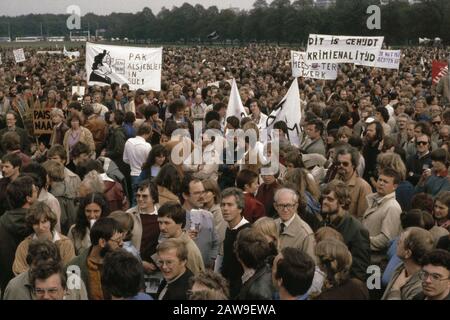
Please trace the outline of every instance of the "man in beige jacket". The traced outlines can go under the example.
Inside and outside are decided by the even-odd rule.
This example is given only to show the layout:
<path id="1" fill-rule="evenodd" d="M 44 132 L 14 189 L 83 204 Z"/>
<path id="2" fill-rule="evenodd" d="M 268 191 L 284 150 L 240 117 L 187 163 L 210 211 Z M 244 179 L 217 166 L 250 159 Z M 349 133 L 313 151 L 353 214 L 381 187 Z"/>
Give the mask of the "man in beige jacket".
<path id="1" fill-rule="evenodd" d="M 276 191 L 274 198 L 274 206 L 278 213 L 279 218 L 275 220 L 280 236 L 280 250 L 287 247 L 297 248 L 308 254 L 313 258 L 315 257 L 314 251 L 315 249 L 315 240 L 313 231 L 307 223 L 301 219 L 297 213 L 298 207 L 298 196 L 294 190 L 283 188 Z"/>
<path id="2" fill-rule="evenodd" d="M 380 263 L 383 259 L 388 248 L 389 242 L 398 236 L 401 231 L 400 215 L 402 211 L 400 206 L 395 197 L 395 191 L 400 181 L 400 174 L 392 168 L 385 168 L 380 174 L 377 183 L 377 192 L 367 196 L 368 204 L 368 208 L 363 215 L 362 224 L 368 229 L 370 236 L 370 245 L 372 252 L 372 263 Z"/>

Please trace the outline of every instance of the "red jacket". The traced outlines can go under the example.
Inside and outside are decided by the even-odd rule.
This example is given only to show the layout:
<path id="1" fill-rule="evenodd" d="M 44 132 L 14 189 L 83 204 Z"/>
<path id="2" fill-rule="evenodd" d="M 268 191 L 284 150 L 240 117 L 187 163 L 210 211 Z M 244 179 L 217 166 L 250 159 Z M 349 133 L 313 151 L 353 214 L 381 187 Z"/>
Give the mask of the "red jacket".
<path id="1" fill-rule="evenodd" d="M 122 210 L 124 211 L 128 209 L 128 205 L 126 197 L 121 184 L 117 182 L 107 181 L 103 181 L 105 186 L 104 195 L 109 205 L 110 212 L 118 210 Z"/>
<path id="2" fill-rule="evenodd" d="M 252 194 L 248 193 L 244 193 L 245 199 L 245 207 L 243 213 L 244 217 L 251 223 L 255 222 L 257 220 L 262 217 L 266 216 L 266 214 L 265 209 L 263 204 L 257 200 L 255 198 Z"/>

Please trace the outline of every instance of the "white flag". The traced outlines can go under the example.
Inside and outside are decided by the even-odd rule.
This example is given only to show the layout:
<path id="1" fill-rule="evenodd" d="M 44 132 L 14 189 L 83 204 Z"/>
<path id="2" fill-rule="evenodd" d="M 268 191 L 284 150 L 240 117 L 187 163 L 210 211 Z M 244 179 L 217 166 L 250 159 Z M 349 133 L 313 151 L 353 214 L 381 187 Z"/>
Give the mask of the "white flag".
<path id="1" fill-rule="evenodd" d="M 286 95 L 270 114 L 266 122 L 266 132 L 269 136 L 274 124 L 279 121 L 283 121 L 287 124 L 289 136 L 290 143 L 298 147 L 300 146 L 300 130 L 301 112 L 300 97 L 297 78 L 295 78 L 290 87 Z"/>
<path id="2" fill-rule="evenodd" d="M 89 85 L 107 85 L 116 82 L 120 84 L 127 83 L 132 91 L 138 89 L 160 91 L 161 87 L 162 51 L 162 47 L 158 48 L 132 47 L 105 45 L 97 44 L 86 42 L 86 69 Z"/>
<path id="3" fill-rule="evenodd" d="M 23 48 L 19 49 L 13 50 L 13 52 L 15 59 L 16 63 L 22 62 L 26 61 L 26 60 Z"/>
<path id="4" fill-rule="evenodd" d="M 232 86 L 226 115 L 226 119 L 231 116 L 235 116 L 239 119 L 244 118 L 242 117 L 247 117 L 247 114 L 243 105 L 241 99 L 237 85 L 235 79 L 233 78 L 232 82 Z"/>

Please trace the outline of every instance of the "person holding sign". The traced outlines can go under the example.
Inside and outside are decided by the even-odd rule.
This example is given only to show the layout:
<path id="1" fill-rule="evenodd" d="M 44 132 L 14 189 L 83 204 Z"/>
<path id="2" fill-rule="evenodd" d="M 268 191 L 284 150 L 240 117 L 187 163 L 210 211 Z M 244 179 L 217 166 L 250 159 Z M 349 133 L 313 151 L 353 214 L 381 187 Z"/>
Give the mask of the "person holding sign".
<path id="1" fill-rule="evenodd" d="M 95 151 L 95 145 L 92 134 L 89 130 L 81 125 L 81 116 L 77 113 L 73 113 L 69 119 L 68 123 L 70 123 L 70 129 L 65 133 L 63 143 L 64 146 L 68 155 L 68 159 L 74 146 L 79 142 L 81 142 L 89 146 L 89 154 Z"/>

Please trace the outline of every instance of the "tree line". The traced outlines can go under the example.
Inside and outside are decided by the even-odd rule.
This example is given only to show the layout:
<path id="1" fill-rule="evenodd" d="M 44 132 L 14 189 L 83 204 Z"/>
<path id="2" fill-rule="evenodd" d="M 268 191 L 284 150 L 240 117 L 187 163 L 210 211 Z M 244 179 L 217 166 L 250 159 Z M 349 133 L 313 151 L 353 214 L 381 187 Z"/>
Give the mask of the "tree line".
<path id="1" fill-rule="evenodd" d="M 179 7 L 174 7 L 170 10 L 164 7 L 156 15 L 147 7 L 136 13 L 113 13 L 109 15 L 98 15 L 89 13 L 81 17 L 82 30 L 89 30 L 93 36 L 97 30 L 106 30 L 100 34 L 107 39 L 114 37 L 134 39 L 143 42 L 206 43 L 213 41 L 207 37 L 216 30 L 219 37 L 216 42 L 235 40 L 243 42 L 264 42 L 305 43 L 309 33 L 373 36 L 383 35 L 388 45 L 404 45 L 417 43 L 419 37 L 426 37 L 432 39 L 439 37 L 446 43 L 450 43 L 450 0 L 424 0 L 417 4 L 410 4 L 405 0 L 392 0 L 386 5 L 381 5 L 381 30 L 369 30 L 365 24 L 370 15 L 365 12 L 370 4 L 380 4 L 374 0 L 336 0 L 335 4 L 327 8 L 313 6 L 313 0 L 275 0 L 269 3 L 265 0 L 256 0 L 251 10 L 218 9 L 215 5 L 206 8 L 199 4 L 193 5 L 186 3 Z M 38 15 L 31 14 L 14 17 L 0 16 L 0 36 L 8 36 L 9 30 L 12 38 L 23 36 L 48 36 L 69 36 L 66 24 L 69 15 L 42 14 Z"/>

